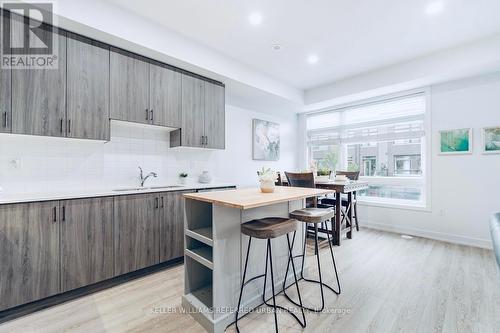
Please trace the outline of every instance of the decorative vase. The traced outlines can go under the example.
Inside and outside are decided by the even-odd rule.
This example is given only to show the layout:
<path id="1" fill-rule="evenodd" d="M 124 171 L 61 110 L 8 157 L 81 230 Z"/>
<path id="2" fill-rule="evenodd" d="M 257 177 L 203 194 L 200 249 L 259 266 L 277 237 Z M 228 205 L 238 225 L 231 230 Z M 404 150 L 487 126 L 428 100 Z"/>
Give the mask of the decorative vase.
<path id="1" fill-rule="evenodd" d="M 199 183 L 201 183 L 206 184 L 211 182 L 212 180 L 212 178 L 208 171 L 203 171 L 201 175 L 199 177 Z"/>
<path id="2" fill-rule="evenodd" d="M 271 180 L 261 180 L 260 182 L 260 186 L 261 192 L 266 193 L 273 193 L 275 189 L 275 182 Z"/>
<path id="3" fill-rule="evenodd" d="M 180 184 L 185 185 L 187 182 L 187 177 L 179 177 L 180 181 Z"/>

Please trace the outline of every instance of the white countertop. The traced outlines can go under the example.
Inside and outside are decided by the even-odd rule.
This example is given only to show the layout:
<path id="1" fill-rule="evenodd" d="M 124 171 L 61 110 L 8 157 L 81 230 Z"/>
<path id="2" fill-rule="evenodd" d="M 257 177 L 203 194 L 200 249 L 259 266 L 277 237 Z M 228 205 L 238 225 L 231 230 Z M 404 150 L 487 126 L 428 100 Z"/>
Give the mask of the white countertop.
<path id="1" fill-rule="evenodd" d="M 0 205 L 7 204 L 33 202 L 45 201 L 62 200 L 85 198 L 115 196 L 151 193 L 175 191 L 197 190 L 219 188 L 236 186 L 235 184 L 225 183 L 212 183 L 206 184 L 196 183 L 194 184 L 179 185 L 174 184 L 172 188 L 158 188 L 159 186 L 155 185 L 155 188 L 149 188 L 138 190 L 116 191 L 121 187 L 114 189 L 77 190 L 50 192 L 28 193 L 15 193 L 11 194 L 7 193 L 0 193 Z M 167 184 L 164 186 L 172 186 L 171 184 Z M 126 188 L 133 188 L 131 186 Z"/>

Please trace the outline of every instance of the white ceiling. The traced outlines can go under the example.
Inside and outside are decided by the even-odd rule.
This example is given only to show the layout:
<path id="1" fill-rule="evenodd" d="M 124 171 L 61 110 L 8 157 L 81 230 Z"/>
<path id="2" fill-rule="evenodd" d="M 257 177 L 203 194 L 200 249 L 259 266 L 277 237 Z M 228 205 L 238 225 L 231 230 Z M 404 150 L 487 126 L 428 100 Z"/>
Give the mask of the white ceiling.
<path id="1" fill-rule="evenodd" d="M 172 1 L 150 0 L 107 0 L 190 38 L 257 70 L 297 88 L 307 89 L 423 56 L 500 32 L 500 0 L 443 0 L 444 8 L 442 12 L 433 16 L 426 15 L 427 5 L 437 0 L 254 0 L 192 0 Z M 262 13 L 262 23 L 256 27 L 249 23 L 248 16 L 255 11 Z M 310 53 L 317 54 L 319 61 L 313 66 L 305 61 Z M 279 43 L 283 48 L 278 51 L 272 50 L 273 43 Z"/>

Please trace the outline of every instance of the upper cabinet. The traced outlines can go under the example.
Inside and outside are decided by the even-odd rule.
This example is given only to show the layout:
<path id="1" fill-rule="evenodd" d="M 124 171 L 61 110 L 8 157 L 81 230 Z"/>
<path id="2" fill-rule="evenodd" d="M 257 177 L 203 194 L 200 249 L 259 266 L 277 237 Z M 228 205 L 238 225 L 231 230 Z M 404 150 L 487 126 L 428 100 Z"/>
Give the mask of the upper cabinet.
<path id="1" fill-rule="evenodd" d="M 23 134 L 64 137 L 66 133 L 66 40 L 64 32 L 54 29 L 55 33 L 47 29 L 42 30 L 47 34 L 54 34 L 53 38 L 57 39 L 58 57 L 57 68 L 12 69 L 12 133 Z M 12 36 L 15 45 L 19 45 L 25 38 L 29 38 L 29 29 L 24 29 L 24 22 L 19 22 L 18 19 L 13 19 Z"/>
<path id="2" fill-rule="evenodd" d="M 0 122 L 0 133 L 10 133 L 11 131 L 11 70 L 9 69 L 0 68 Z M 0 38 L 0 54 L 3 54 L 3 49 L 2 38 Z M 0 36 L 3 36 L 3 26 L 4 25 L 0 24 Z M 3 16 L 3 10 L 1 13 L 2 19 L 6 19 Z"/>
<path id="3" fill-rule="evenodd" d="M 112 119 L 148 124 L 152 123 L 150 118 L 155 116 L 149 109 L 149 63 L 144 59 L 138 56 L 113 48 L 111 48 L 110 59 L 110 114 Z"/>
<path id="4" fill-rule="evenodd" d="M 215 149 L 225 149 L 225 90 L 223 86 L 209 82 L 205 82 L 205 92 L 204 96 L 205 114 L 205 147 Z"/>
<path id="5" fill-rule="evenodd" d="M 155 125 L 173 127 L 177 128 L 181 127 L 182 90 L 182 76 L 179 71 L 162 64 L 152 62 L 150 65 L 150 105 L 151 123 Z"/>
<path id="6" fill-rule="evenodd" d="M 85 139 L 92 139 L 109 141 L 110 137 L 109 104 L 109 62 L 110 52 L 108 46 L 73 34 L 68 34 L 67 47 L 67 137 Z"/>
<path id="7" fill-rule="evenodd" d="M 171 138 L 171 145 L 177 146 L 181 145 L 191 147 L 204 147 L 204 131 L 205 111 L 203 103 L 204 103 L 204 81 L 195 77 L 183 74 L 182 77 L 182 123 L 180 132 L 177 131 L 171 134 L 180 133 L 179 142 L 174 142 Z"/>
<path id="8" fill-rule="evenodd" d="M 52 34 L 57 52 L 57 66 L 44 68 L 0 69 L 0 133 L 7 133 L 110 141 L 110 119 L 159 126 L 177 128 L 170 135 L 170 147 L 180 146 L 217 149 L 225 149 L 225 88 L 223 84 L 145 57 L 54 27 L 42 26 L 44 34 Z M 22 16 L 10 13 L 11 39 L 15 45 L 22 45 L 24 40 L 30 39 L 30 30 Z"/>
<path id="9" fill-rule="evenodd" d="M 225 149 L 225 89 L 223 85 L 206 81 L 194 76 L 182 74 L 182 121 L 180 130 L 171 132 L 171 147 L 181 146 L 220 149 Z"/>

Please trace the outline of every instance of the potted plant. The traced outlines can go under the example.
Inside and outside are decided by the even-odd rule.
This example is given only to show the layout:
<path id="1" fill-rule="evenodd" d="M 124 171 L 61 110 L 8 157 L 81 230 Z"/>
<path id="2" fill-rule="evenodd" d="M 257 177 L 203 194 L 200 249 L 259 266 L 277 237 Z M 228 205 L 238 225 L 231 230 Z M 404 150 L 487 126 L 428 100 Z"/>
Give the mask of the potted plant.
<path id="1" fill-rule="evenodd" d="M 315 179 L 316 182 L 327 182 L 330 180 L 331 170 L 327 169 L 320 169 L 317 171 L 317 175 Z"/>
<path id="2" fill-rule="evenodd" d="M 182 184 L 186 184 L 187 180 L 188 174 L 184 172 L 183 172 L 179 174 L 180 183 Z"/>
<path id="3" fill-rule="evenodd" d="M 275 184 L 278 178 L 278 176 L 276 172 L 269 168 L 262 168 L 262 170 L 258 172 L 258 175 L 260 184 L 260 188 L 263 193 L 270 193 L 274 192 L 275 188 Z"/>

